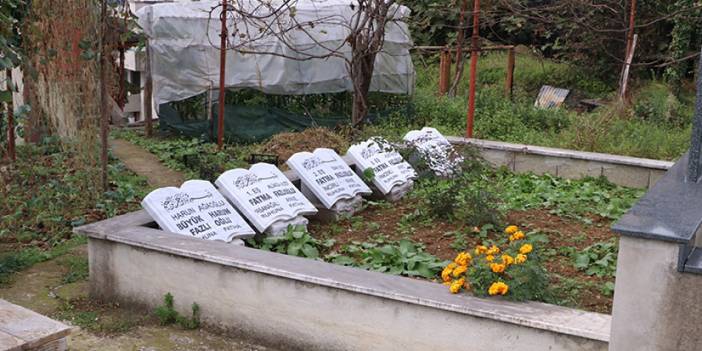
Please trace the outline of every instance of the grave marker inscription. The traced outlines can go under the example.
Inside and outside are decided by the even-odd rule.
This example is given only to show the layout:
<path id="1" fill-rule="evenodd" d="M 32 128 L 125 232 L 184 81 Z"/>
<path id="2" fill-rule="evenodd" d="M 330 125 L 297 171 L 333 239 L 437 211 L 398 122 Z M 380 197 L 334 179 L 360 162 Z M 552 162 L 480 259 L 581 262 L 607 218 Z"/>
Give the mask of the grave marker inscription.
<path id="1" fill-rule="evenodd" d="M 159 188 L 148 194 L 140 204 L 159 225 L 162 229 L 171 232 L 209 240 L 218 240 L 229 242 L 235 239 L 243 239 L 251 237 L 255 234 L 253 230 L 210 182 L 202 180 L 190 180 L 183 183 L 180 188 L 174 187 Z"/>
<path id="2" fill-rule="evenodd" d="M 330 209 L 339 201 L 352 199 L 363 194 L 370 194 L 373 192 L 333 149 L 319 148 L 312 153 L 308 152 L 300 152 L 291 156 L 286 163 L 292 169 L 299 175 L 303 184 L 322 204 L 325 208 Z"/>
<path id="3" fill-rule="evenodd" d="M 272 234 L 276 234 L 281 229 L 287 228 L 287 224 L 308 224 L 304 218 L 300 221 L 300 216 L 317 213 L 317 209 L 292 183 L 277 167 L 266 163 L 258 163 L 248 169 L 236 169 L 225 172 L 217 179 L 215 183 L 226 197 L 251 221 L 258 231 L 263 232 L 273 227 Z"/>
<path id="4" fill-rule="evenodd" d="M 353 145 L 348 149 L 347 154 L 356 164 L 358 172 L 362 172 L 367 169 L 372 169 L 374 174 L 373 183 L 382 194 L 389 194 L 394 187 L 407 183 L 417 176 L 414 170 L 407 162 L 403 160 L 402 156 L 385 141 L 382 139 L 372 139 L 361 143 Z"/>

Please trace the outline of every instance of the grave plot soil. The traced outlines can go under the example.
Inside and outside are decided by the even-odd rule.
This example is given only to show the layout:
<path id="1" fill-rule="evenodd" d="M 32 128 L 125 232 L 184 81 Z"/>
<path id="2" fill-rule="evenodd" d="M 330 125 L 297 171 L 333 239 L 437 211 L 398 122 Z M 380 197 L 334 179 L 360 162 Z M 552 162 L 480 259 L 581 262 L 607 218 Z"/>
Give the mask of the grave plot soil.
<path id="1" fill-rule="evenodd" d="M 561 248 L 572 247 L 577 252 L 595 243 L 609 240 L 617 237 L 610 230 L 611 221 L 597 217 L 591 217 L 592 224 L 586 224 L 580 220 L 560 217 L 552 214 L 547 209 L 516 211 L 509 212 L 506 217 L 506 223 L 519 225 L 525 232 L 537 231 L 547 235 L 549 242 L 540 250 L 551 253 L 543 260 L 551 278 L 551 286 L 562 304 L 594 312 L 611 313 L 612 297 L 604 295 L 601 291 L 603 284 L 614 279 L 589 276 L 575 268 L 571 257 L 563 253 Z M 407 238 L 425 245 L 426 251 L 442 259 L 452 260 L 459 251 L 452 247 L 456 232 L 471 233 L 479 229 L 467 225 L 438 220 L 407 220 L 417 209 L 416 200 L 407 200 L 388 206 L 370 206 L 353 217 L 339 222 L 322 224 L 317 222 L 312 222 L 309 229 L 317 238 L 332 238 L 337 241 L 332 250 L 337 250 L 344 244 L 367 241 L 379 235 L 383 235 L 393 240 Z M 479 244 L 480 240 L 477 235 L 466 235 L 467 248 L 472 248 Z M 489 239 L 502 234 L 490 233 Z"/>
<path id="2" fill-rule="evenodd" d="M 267 154 L 273 154 L 278 156 L 280 161 L 284 162 L 295 153 L 302 151 L 312 151 L 316 148 L 329 148 L 341 153 L 348 149 L 349 143 L 341 136 L 326 128 L 319 127 L 317 128 L 310 128 L 301 132 L 289 133 L 281 133 L 274 136 L 267 142 L 261 146 L 261 152 Z"/>

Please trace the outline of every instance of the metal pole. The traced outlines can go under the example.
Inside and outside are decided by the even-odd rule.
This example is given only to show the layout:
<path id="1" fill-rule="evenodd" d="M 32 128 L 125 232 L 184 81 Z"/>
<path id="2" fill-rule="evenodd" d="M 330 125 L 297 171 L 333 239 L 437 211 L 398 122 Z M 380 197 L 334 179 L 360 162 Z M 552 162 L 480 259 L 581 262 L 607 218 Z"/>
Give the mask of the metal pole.
<path id="1" fill-rule="evenodd" d="M 220 16 L 221 22 L 221 36 L 220 59 L 220 70 L 219 93 L 218 106 L 219 110 L 218 115 L 218 127 L 217 142 L 219 151 L 223 148 L 224 129 L 225 95 L 225 82 L 226 60 L 227 29 L 226 21 L 227 13 L 227 0 L 222 0 L 222 11 Z"/>
<path id="2" fill-rule="evenodd" d="M 105 40 L 107 31 L 107 11 L 106 0 L 102 0 L 101 9 L 100 53 L 100 61 L 99 65 L 100 73 L 100 111 L 101 131 L 100 135 L 101 143 L 101 151 L 102 185 L 103 191 L 108 191 L 108 176 L 107 172 L 108 160 L 108 133 L 109 115 L 108 110 L 107 79 L 107 53 Z"/>
<path id="3" fill-rule="evenodd" d="M 6 69 L 7 90 L 10 91 L 10 98 L 7 104 L 8 126 L 8 132 L 7 136 L 8 140 L 8 155 L 12 161 L 16 160 L 15 146 L 14 121 L 14 111 L 13 98 L 14 86 L 12 76 L 12 69 Z"/>
<path id="4" fill-rule="evenodd" d="M 512 99 L 513 93 L 513 78 L 515 66 L 515 50 L 513 47 L 508 50 L 508 57 L 506 77 L 505 86 L 505 95 L 510 99 Z"/>
<path id="5" fill-rule="evenodd" d="M 471 41 L 472 42 L 471 49 L 470 81 L 469 92 L 469 102 L 466 127 L 466 137 L 472 138 L 473 133 L 475 106 L 475 91 L 477 68 L 479 45 L 479 26 L 480 4 L 480 0 L 474 0 L 473 21 L 473 31 Z"/>

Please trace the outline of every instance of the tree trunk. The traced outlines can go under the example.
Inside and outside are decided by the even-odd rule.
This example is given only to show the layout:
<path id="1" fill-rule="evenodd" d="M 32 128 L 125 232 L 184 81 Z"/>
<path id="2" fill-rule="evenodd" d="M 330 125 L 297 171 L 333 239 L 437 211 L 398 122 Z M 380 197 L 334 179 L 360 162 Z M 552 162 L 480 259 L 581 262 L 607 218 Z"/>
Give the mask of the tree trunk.
<path id="1" fill-rule="evenodd" d="M 376 54 L 372 53 L 373 54 L 365 54 L 352 62 L 351 77 L 354 87 L 352 113 L 352 120 L 353 126 L 360 125 L 367 116 L 369 110 L 368 103 L 368 96 L 373 73 Z"/>

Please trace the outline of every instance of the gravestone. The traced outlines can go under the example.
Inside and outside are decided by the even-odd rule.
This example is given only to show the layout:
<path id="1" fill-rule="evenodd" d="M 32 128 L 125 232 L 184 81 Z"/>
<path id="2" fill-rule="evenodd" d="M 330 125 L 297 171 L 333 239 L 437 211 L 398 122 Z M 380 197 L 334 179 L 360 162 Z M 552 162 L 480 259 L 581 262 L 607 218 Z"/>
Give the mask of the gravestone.
<path id="1" fill-rule="evenodd" d="M 218 240 L 243 245 L 242 239 L 252 237 L 255 233 L 252 229 L 210 182 L 202 180 L 190 180 L 183 183 L 180 188 L 174 187 L 159 188 L 148 194 L 141 202 L 142 206 L 159 225 L 163 230 L 184 235 L 210 240 Z"/>
<path id="2" fill-rule="evenodd" d="M 351 215 L 360 209 L 362 202 L 362 194 L 372 194 L 372 191 L 333 149 L 319 148 L 312 153 L 308 152 L 300 152 L 293 155 L 286 161 L 287 165 L 300 176 L 302 192 L 319 208 L 331 210 L 331 214 L 320 212 L 321 218 L 326 220 L 330 216 L 336 219 L 342 215 Z"/>
<path id="3" fill-rule="evenodd" d="M 258 163 L 248 169 L 236 169 L 225 172 L 214 182 L 220 190 L 253 225 L 259 232 L 278 236 L 286 231 L 288 225 L 307 225 L 308 221 L 302 215 L 312 215 L 317 213 L 317 209 L 292 183 L 277 167 L 267 163 Z"/>
<path id="4" fill-rule="evenodd" d="M 367 141 L 353 145 L 348 149 L 347 154 L 355 163 L 357 173 L 362 174 L 367 169 L 373 169 L 373 183 L 380 193 L 389 201 L 396 201 L 403 197 L 412 187 L 414 178 L 416 178 L 416 172 L 388 142 L 381 138 L 373 138 Z"/>
<path id="5" fill-rule="evenodd" d="M 423 160 L 428 168 L 436 175 L 442 177 L 453 177 L 459 173 L 464 159 L 453 147 L 450 143 L 436 128 L 425 127 L 420 130 L 411 131 L 406 134 L 403 139 L 409 146 L 414 148 L 417 152 L 417 156 Z"/>

